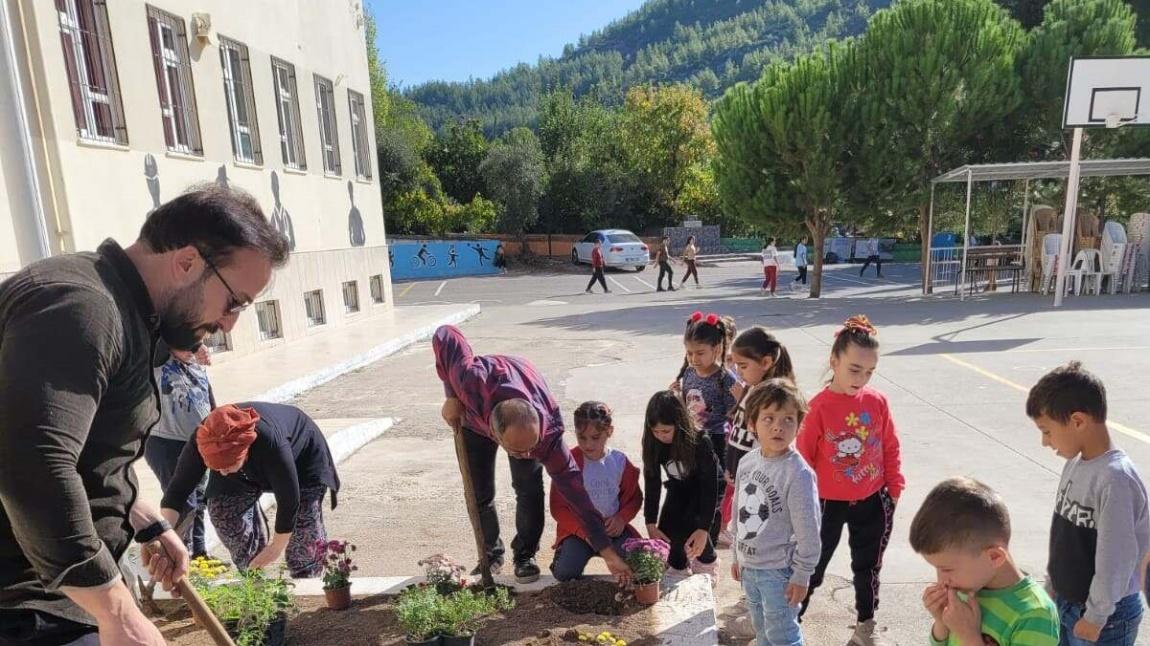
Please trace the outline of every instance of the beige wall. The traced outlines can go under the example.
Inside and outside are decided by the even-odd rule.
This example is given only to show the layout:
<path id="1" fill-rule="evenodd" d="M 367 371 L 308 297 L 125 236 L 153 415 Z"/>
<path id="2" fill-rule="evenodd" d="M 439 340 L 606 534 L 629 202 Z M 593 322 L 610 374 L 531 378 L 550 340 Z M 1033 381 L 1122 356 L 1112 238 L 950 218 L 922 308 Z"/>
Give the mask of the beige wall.
<path id="1" fill-rule="evenodd" d="M 383 273 L 389 305 L 391 297 L 370 103 L 371 97 L 360 0 L 156 0 L 146 3 L 186 20 L 191 64 L 203 154 L 198 157 L 166 151 L 144 1 L 116 0 L 107 4 L 129 143 L 122 146 L 82 141 L 77 134 L 54 3 L 48 0 L 0 0 L 8 3 L 19 27 L 30 37 L 23 61 L 32 74 L 38 119 L 36 136 L 43 138 L 43 168 L 51 181 L 44 183 L 55 249 L 88 251 L 110 236 L 124 243 L 134 240 L 147 211 L 193 184 L 221 178 L 254 194 L 270 217 L 277 206 L 272 183 L 278 183 L 279 204 L 290 216 L 297 244 L 288 267 L 277 275 L 269 297 L 279 298 L 287 340 L 307 332 L 303 324 L 303 291 L 323 286 L 330 328 L 344 323 L 340 283 L 355 279 L 360 285 L 361 316 L 371 314 L 368 276 Z M 262 167 L 234 161 L 218 46 L 221 35 L 248 46 L 263 163 Z M 307 172 L 284 169 L 270 59 L 272 55 L 295 65 Z M 335 110 L 342 169 L 339 178 L 324 175 L 313 73 L 335 82 Z M 367 182 L 356 178 L 348 89 L 364 95 L 373 179 Z M 5 198 L 5 182 L 0 182 L 0 274 L 21 264 L 11 249 L 12 201 Z M 258 348 L 255 316 L 245 315 L 231 339 L 237 355 Z M 191 22 L 193 12 L 210 14 L 212 25 L 208 43 L 194 38 Z M 367 245 L 352 249 L 348 226 L 354 207 L 362 220 Z M 18 145 L 0 128 L 0 147 Z M 155 177 L 145 177 L 145 160 L 154 160 Z M 0 169 L 8 176 L 7 162 Z"/>

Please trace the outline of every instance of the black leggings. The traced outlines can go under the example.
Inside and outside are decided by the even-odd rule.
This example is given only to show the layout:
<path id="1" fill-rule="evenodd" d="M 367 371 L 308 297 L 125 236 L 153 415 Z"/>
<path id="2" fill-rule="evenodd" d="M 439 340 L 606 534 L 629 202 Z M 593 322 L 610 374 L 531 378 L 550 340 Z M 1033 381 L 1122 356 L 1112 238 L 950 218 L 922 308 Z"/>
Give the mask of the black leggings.
<path id="1" fill-rule="evenodd" d="M 599 267 L 593 268 L 593 273 L 585 291 L 590 291 L 596 282 L 597 281 L 603 288 L 604 292 L 610 292 L 606 284 L 603 269 Z"/>
<path id="2" fill-rule="evenodd" d="M 665 483 L 667 495 L 662 508 L 657 528 L 668 536 L 671 544 L 668 565 L 675 569 L 685 569 L 691 564 L 686 556 L 685 545 L 691 534 L 697 529 L 692 511 L 697 508 L 694 496 L 699 495 L 683 482 L 669 481 Z M 714 538 L 709 538 L 703 551 L 697 559 L 705 564 L 713 563 L 717 557 Z"/>
<path id="3" fill-rule="evenodd" d="M 805 285 L 807 282 L 807 275 L 808 269 L 805 264 L 797 267 L 798 272 L 798 276 L 795 278 L 795 282 L 800 282 Z"/>
<path id="4" fill-rule="evenodd" d="M 659 274 L 657 283 L 659 289 L 662 289 L 664 276 L 667 277 L 667 287 L 674 290 L 673 285 L 674 272 L 670 264 L 665 261 L 659 261 Z"/>
<path id="5" fill-rule="evenodd" d="M 821 537 L 822 547 L 820 560 L 811 579 L 807 597 L 800 611 L 800 617 L 806 611 L 814 592 L 823 582 L 828 565 L 840 541 L 844 524 L 848 528 L 851 563 L 856 600 L 857 620 L 862 622 L 872 619 L 879 604 L 879 578 L 883 556 L 888 545 L 893 525 L 894 503 L 885 488 L 865 499 L 855 502 L 820 500 L 822 515 Z"/>
<path id="6" fill-rule="evenodd" d="M 680 284 L 685 284 L 690 277 L 694 276 L 695 284 L 699 286 L 699 280 L 696 263 L 695 259 L 685 259 L 685 261 L 687 268 L 686 272 Z"/>
<path id="7" fill-rule="evenodd" d="M 876 265 L 876 276 L 881 277 L 882 261 L 880 255 L 871 255 L 866 260 L 862 268 L 859 273 L 861 277 L 865 271 L 873 261 Z"/>

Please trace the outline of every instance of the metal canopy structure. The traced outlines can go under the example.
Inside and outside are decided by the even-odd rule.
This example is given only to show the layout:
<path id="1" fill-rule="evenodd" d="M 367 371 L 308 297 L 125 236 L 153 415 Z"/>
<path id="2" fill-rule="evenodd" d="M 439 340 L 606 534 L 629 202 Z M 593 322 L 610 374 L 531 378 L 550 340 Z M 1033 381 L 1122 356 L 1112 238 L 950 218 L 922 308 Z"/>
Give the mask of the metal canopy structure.
<path id="1" fill-rule="evenodd" d="M 1069 177 L 1070 161 L 1054 161 L 1052 162 L 1031 162 L 970 165 L 959 167 L 933 179 L 932 184 L 943 183 L 1046 179 L 1065 179 Z M 1134 158 L 1130 159 L 1109 159 L 1081 161 L 1081 177 L 1123 176 L 1150 175 L 1150 158 Z"/>
<path id="2" fill-rule="evenodd" d="M 938 176 L 932 180 L 928 226 L 928 240 L 933 240 L 933 227 L 935 190 L 940 183 L 967 183 L 962 263 L 959 275 L 959 294 L 964 294 L 967 257 L 970 246 L 970 217 L 972 190 L 974 182 L 1025 180 L 1022 231 L 1023 235 L 1022 244 L 1024 250 L 1028 243 L 1026 236 L 1029 213 L 1029 185 L 1031 180 L 1042 179 L 1070 179 L 1072 161 L 1047 161 L 965 165 Z M 1079 161 L 1078 167 L 1079 177 L 1140 176 L 1150 176 L 1150 158 L 1128 158 Z M 931 254 L 928 252 L 923 271 L 927 278 L 923 293 L 930 291 Z M 1056 305 L 1061 301 L 1056 292 Z"/>

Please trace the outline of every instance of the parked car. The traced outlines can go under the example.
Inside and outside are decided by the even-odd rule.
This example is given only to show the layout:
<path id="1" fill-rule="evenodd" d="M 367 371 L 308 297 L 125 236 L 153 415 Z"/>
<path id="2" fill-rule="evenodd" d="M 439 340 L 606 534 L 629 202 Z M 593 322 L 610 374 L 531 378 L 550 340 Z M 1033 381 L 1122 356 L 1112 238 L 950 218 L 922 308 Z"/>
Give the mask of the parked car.
<path id="1" fill-rule="evenodd" d="M 593 230 L 582 240 L 574 244 L 572 250 L 572 261 L 576 264 L 590 264 L 595 241 L 602 240 L 602 250 L 606 267 L 633 267 L 637 272 L 645 269 L 650 259 L 648 246 L 640 238 L 630 231 L 621 229 Z"/>

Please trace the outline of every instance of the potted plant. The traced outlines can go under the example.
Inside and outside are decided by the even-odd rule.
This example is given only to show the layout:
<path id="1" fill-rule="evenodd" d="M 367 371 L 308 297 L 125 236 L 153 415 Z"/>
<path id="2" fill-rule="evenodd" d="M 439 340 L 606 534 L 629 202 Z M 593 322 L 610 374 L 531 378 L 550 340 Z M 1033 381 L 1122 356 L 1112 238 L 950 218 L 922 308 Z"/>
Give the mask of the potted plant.
<path id="1" fill-rule="evenodd" d="M 660 596 L 660 583 L 666 570 L 669 548 L 668 542 L 659 539 L 632 538 L 624 542 L 623 549 L 626 553 L 625 560 L 634 573 L 635 595 L 636 600 L 645 605 L 651 605 L 657 602 Z"/>
<path id="2" fill-rule="evenodd" d="M 282 571 L 275 577 L 268 576 L 261 569 L 243 571 L 235 581 L 217 582 L 194 575 L 193 582 L 208 607 L 221 621 L 238 646 L 281 646 L 286 643 L 286 627 L 288 616 L 296 607 L 291 582 L 285 578 Z"/>
<path id="3" fill-rule="evenodd" d="M 405 590 L 400 594 L 396 604 L 396 616 L 398 622 L 405 632 L 405 643 L 411 645 L 439 646 L 441 642 L 440 634 L 443 603 L 444 599 L 433 586 L 414 586 Z"/>
<path id="4" fill-rule="evenodd" d="M 444 599 L 440 613 L 440 622 L 443 646 L 473 646 L 479 621 L 486 616 L 509 609 L 514 605 L 506 588 L 496 588 L 491 594 L 465 589 L 459 590 Z"/>
<path id="5" fill-rule="evenodd" d="M 315 544 L 316 557 L 323 563 L 324 570 L 323 579 L 323 587 L 328 607 L 334 610 L 343 610 L 351 606 L 351 573 L 359 569 L 353 563 L 351 554 L 355 551 L 356 547 L 348 541 L 330 540 L 317 540 Z"/>

